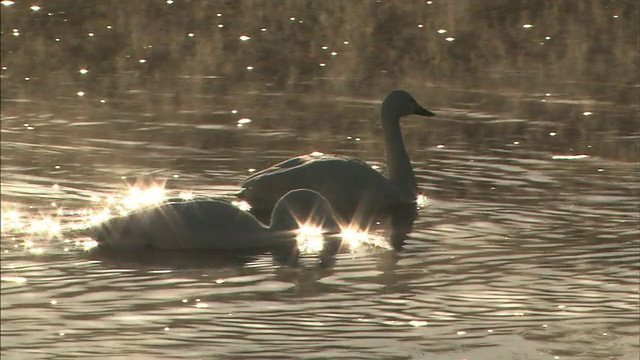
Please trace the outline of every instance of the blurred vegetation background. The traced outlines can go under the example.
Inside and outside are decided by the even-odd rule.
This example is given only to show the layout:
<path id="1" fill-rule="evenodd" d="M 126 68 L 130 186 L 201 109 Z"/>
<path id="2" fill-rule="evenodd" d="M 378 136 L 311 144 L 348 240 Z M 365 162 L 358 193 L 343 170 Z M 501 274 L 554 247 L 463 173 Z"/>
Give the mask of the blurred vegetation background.
<path id="1" fill-rule="evenodd" d="M 260 120 L 251 126 L 268 135 L 270 129 L 290 128 L 297 138 L 308 138 L 310 151 L 326 140 L 323 149 L 343 148 L 343 134 L 360 134 L 373 139 L 380 136 L 371 99 L 381 100 L 392 88 L 408 88 L 423 104 L 446 115 L 430 122 L 428 132 L 404 132 L 409 146 L 426 147 L 441 143 L 469 142 L 476 148 L 495 147 L 521 140 L 533 150 L 589 154 L 636 162 L 640 154 L 637 139 L 640 133 L 640 50 L 640 6 L 637 0 L 578 0 L 556 1 L 522 0 L 401 0 L 333 0 L 225 1 L 165 0 L 109 1 L 59 0 L 38 4 L 17 0 L 11 6 L 1 6 L 3 117 L 48 114 L 78 119 L 93 118 L 112 122 L 119 137 L 124 135 L 112 119 L 145 117 L 158 123 L 178 121 L 187 124 L 234 124 L 237 118 L 229 109 L 240 109 L 241 115 Z M 181 134 L 172 141 L 207 147 L 256 146 L 240 134 L 233 136 L 201 131 Z M 272 148 L 291 148 L 290 139 L 268 144 Z M 380 151 L 373 142 L 365 151 Z"/>
<path id="2" fill-rule="evenodd" d="M 550 83 L 564 93 L 592 94 L 622 102 L 637 101 L 640 17 L 638 1 L 632 0 L 549 1 L 517 0 L 472 1 L 468 0 L 442 1 L 406 0 L 401 1 L 371 0 L 196 1 L 184 0 L 104 1 L 58 0 L 44 3 L 39 11 L 33 11 L 31 2 L 21 1 L 2 7 L 2 40 L 3 94 L 12 94 L 11 82 L 26 77 L 46 79 L 38 88 L 44 94 L 68 81 L 87 81 L 77 73 L 80 67 L 91 70 L 91 90 L 115 93 L 140 84 L 171 86 L 182 76 L 222 76 L 237 79 L 224 86 L 251 85 L 257 91 L 265 86 L 293 91 L 315 78 L 329 79 L 319 88 L 344 93 L 366 93 L 371 86 L 402 84 L 409 86 L 430 82 L 471 87 L 500 86 L 518 88 L 535 83 Z M 240 36 L 251 37 L 246 41 L 239 40 Z"/>

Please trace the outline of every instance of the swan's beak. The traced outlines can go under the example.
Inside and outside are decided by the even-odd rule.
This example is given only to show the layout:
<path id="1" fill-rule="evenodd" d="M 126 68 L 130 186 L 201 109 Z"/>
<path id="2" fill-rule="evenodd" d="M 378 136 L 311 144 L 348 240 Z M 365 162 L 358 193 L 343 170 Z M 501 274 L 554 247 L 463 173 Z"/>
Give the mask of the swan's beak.
<path id="1" fill-rule="evenodd" d="M 417 104 L 414 104 L 414 110 L 413 114 L 417 115 L 426 116 L 434 116 L 436 115 L 432 112 L 424 108 Z"/>

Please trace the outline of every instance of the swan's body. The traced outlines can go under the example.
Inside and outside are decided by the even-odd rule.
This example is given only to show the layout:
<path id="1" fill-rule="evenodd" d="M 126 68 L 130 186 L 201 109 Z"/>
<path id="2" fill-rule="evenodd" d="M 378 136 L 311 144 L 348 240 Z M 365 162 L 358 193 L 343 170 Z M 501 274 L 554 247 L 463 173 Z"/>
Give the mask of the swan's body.
<path id="1" fill-rule="evenodd" d="M 280 196 L 293 189 L 306 188 L 319 192 L 326 198 L 338 215 L 351 221 L 354 217 L 367 218 L 392 205 L 414 203 L 417 195 L 417 185 L 408 154 L 405 149 L 399 122 L 401 117 L 413 114 L 432 117 L 434 114 L 420 106 L 408 92 L 396 89 L 385 98 L 381 111 L 381 123 L 384 131 L 388 173 L 386 178 L 366 163 L 355 158 L 332 155 L 304 155 L 290 159 L 258 172 L 246 179 L 241 185 L 243 189 L 238 196 L 249 202 L 253 208 L 259 211 L 271 210 Z"/>
<path id="2" fill-rule="evenodd" d="M 277 203 L 271 218 L 271 226 L 267 227 L 261 223 L 252 215 L 225 201 L 215 199 L 175 202 L 168 202 L 154 207 L 142 209 L 124 216 L 110 219 L 92 228 L 90 232 L 100 245 L 109 248 L 133 250 L 158 249 L 162 250 L 197 249 L 241 250 L 290 246 L 295 244 L 295 236 L 291 236 L 292 232 L 300 227 L 298 221 L 308 221 L 331 232 L 339 231 L 332 209 L 325 199 L 317 193 L 309 190 L 297 190 L 286 193 Z"/>
<path id="3" fill-rule="evenodd" d="M 254 174 L 243 183 L 244 189 L 242 195 L 257 211 L 269 209 L 271 204 L 275 204 L 280 194 L 285 193 L 291 189 L 306 188 L 323 193 L 334 209 L 343 219 L 351 219 L 354 214 L 369 215 L 372 209 L 377 207 L 381 204 L 386 205 L 401 202 L 411 203 L 415 197 L 409 196 L 405 198 L 401 192 L 380 173 L 367 164 L 355 158 L 326 154 L 321 155 L 304 155 L 287 160 Z"/>

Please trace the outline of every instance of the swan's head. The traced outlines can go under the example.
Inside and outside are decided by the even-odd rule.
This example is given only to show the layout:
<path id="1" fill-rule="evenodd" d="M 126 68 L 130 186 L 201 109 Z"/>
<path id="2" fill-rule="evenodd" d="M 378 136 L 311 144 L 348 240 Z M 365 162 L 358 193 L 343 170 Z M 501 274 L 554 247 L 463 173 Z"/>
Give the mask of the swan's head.
<path id="1" fill-rule="evenodd" d="M 398 119 L 405 116 L 412 115 L 431 116 L 435 116 L 435 114 L 419 105 L 415 99 L 407 91 L 401 90 L 394 90 L 384 99 L 382 106 L 382 111 L 383 119 L 389 118 L 394 119 Z"/>
<path id="2" fill-rule="evenodd" d="M 285 230 L 295 230 L 305 226 L 310 226 L 322 228 L 324 232 L 334 233 L 340 231 L 340 227 L 337 222 L 335 215 L 328 201 L 321 195 L 313 190 L 305 189 L 291 190 L 278 200 L 274 208 L 271 219 L 271 229 L 282 231 Z"/>

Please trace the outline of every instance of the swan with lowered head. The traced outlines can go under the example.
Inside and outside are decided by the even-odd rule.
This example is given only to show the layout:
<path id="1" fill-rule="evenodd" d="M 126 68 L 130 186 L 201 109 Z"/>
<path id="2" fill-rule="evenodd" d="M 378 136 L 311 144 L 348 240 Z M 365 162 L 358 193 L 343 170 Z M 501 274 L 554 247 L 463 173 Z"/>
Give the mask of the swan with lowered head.
<path id="1" fill-rule="evenodd" d="M 410 115 L 435 116 L 432 112 L 420 106 L 410 94 L 403 90 L 394 90 L 383 101 L 381 111 L 381 123 L 384 134 L 388 178 L 385 177 L 366 163 L 356 158 L 334 155 L 305 155 L 289 159 L 251 175 L 241 185 L 243 189 L 237 196 L 249 202 L 256 211 L 269 211 L 283 194 L 293 189 L 304 188 L 315 190 L 325 197 L 339 216 L 350 221 L 355 217 L 366 219 L 393 205 L 415 203 L 417 195 L 417 185 L 409 156 L 405 148 L 400 126 L 400 118 Z"/>
<path id="2" fill-rule="evenodd" d="M 163 203 L 157 206 L 142 209 L 120 217 L 114 217 L 89 229 L 89 233 L 103 248 L 119 250 L 186 250 L 190 249 L 213 250 L 243 250 L 288 247 L 295 245 L 295 236 L 290 235 L 304 223 L 322 228 L 326 233 L 338 233 L 340 229 L 330 205 L 321 195 L 311 190 L 301 189 L 288 192 L 277 202 L 271 217 L 271 225 L 267 227 L 260 222 L 252 215 L 223 200 L 212 199 Z"/>

